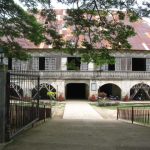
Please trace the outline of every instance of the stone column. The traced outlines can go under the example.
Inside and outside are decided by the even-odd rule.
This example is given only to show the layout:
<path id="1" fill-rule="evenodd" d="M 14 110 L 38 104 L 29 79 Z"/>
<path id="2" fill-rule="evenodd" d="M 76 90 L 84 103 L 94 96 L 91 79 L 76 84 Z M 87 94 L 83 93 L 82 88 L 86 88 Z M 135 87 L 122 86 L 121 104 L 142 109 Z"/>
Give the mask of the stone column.
<path id="1" fill-rule="evenodd" d="M 131 85 L 130 87 L 131 82 L 130 84 L 131 81 L 129 80 L 124 80 L 123 82 L 122 80 L 121 91 L 122 89 L 121 97 L 122 99 L 126 96 L 130 97 L 130 91 Z"/>
<path id="2" fill-rule="evenodd" d="M 89 71 L 93 71 L 94 69 L 94 63 L 90 62 L 88 65 L 88 69 Z"/>
<path id="3" fill-rule="evenodd" d="M 67 58 L 61 58 L 61 70 L 67 70 L 67 64 L 66 66 L 67 62 Z"/>
<path id="4" fill-rule="evenodd" d="M 7 71 L 6 66 L 2 65 L 0 65 L 0 143 L 4 143 L 6 140 L 6 130 L 7 120 L 6 122 L 7 110 L 6 95 L 6 84 L 7 80 L 6 82 Z"/>
<path id="5" fill-rule="evenodd" d="M 90 83 L 89 97 L 89 98 L 91 101 L 95 101 L 97 99 L 98 95 L 98 88 L 97 90 L 98 86 L 97 88 L 97 82 L 95 80 L 91 80 Z"/>

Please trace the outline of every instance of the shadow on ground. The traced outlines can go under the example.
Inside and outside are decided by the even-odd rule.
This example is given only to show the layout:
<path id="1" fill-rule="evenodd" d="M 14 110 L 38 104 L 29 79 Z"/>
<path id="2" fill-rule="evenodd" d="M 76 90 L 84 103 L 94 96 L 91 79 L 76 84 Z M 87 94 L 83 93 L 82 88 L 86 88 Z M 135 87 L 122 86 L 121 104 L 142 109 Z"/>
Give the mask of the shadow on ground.
<path id="1" fill-rule="evenodd" d="M 56 119 L 52 120 L 48 120 L 45 124 L 42 124 L 18 136 L 9 144 L 2 149 L 5 150 L 86 150 L 142 150 L 150 150 L 150 145 L 149 141 L 150 137 L 150 128 L 121 122 L 113 120 L 114 121 L 107 121 L 103 120 L 99 121 L 83 120 L 75 120 Z"/>

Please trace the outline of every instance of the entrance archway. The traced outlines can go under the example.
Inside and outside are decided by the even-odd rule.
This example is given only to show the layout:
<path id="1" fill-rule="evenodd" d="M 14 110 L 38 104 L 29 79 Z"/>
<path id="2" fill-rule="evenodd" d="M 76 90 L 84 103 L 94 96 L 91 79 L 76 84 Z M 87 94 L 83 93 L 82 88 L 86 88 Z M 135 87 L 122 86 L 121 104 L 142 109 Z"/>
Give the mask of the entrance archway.
<path id="1" fill-rule="evenodd" d="M 47 92 L 50 92 L 48 91 L 52 92 L 56 92 L 56 90 L 52 85 L 45 83 L 41 84 L 40 83 L 39 91 L 39 95 L 41 100 L 43 100 L 50 99 L 48 95 L 47 96 Z M 33 98 L 37 98 L 38 94 L 38 87 L 36 87 L 32 89 L 32 96 Z M 53 97 L 54 100 L 56 97 L 56 93 Z"/>
<path id="2" fill-rule="evenodd" d="M 87 84 L 83 83 L 70 83 L 66 85 L 66 99 L 87 99 L 89 94 L 89 88 Z"/>
<path id="3" fill-rule="evenodd" d="M 13 83 L 11 83 L 10 86 L 10 96 L 12 96 L 14 98 L 21 98 L 23 95 L 23 90 L 20 86 Z"/>
<path id="4" fill-rule="evenodd" d="M 146 84 L 142 83 L 141 83 L 134 85 L 130 90 L 130 99 L 135 100 L 150 100 L 150 86 Z"/>
<path id="5" fill-rule="evenodd" d="M 114 99 L 112 98 L 117 99 L 119 99 L 117 100 L 121 99 L 121 91 L 120 87 L 117 86 L 117 85 L 109 83 L 110 84 L 105 84 L 99 88 L 98 93 L 103 92 L 107 94 L 107 97 Z"/>

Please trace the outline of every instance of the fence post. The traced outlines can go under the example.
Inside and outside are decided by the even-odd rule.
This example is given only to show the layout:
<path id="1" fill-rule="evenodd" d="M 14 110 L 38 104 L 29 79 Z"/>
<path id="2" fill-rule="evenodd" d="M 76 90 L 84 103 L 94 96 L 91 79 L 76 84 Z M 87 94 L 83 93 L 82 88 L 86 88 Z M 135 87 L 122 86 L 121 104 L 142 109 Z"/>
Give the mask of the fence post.
<path id="1" fill-rule="evenodd" d="M 132 106 L 132 114 L 131 119 L 133 125 L 134 119 L 134 106 Z"/>
<path id="2" fill-rule="evenodd" d="M 39 106 L 40 108 L 39 104 L 40 96 L 39 90 L 40 86 L 40 76 L 38 76 L 38 78 L 37 85 L 38 83 L 37 87 L 38 85 L 37 90 L 38 94 L 37 99 L 37 115 L 39 119 L 39 115 L 40 111 L 39 113 L 40 109 Z"/>
<path id="3" fill-rule="evenodd" d="M 148 110 L 148 121 L 147 121 L 149 125 L 150 122 L 149 117 L 150 119 L 149 115 L 150 117 L 149 112 Z"/>
<path id="4" fill-rule="evenodd" d="M 7 67 L 4 65 L 0 65 L 0 143 L 3 143 L 7 141 L 8 137 L 8 135 L 6 133 L 7 128 L 8 124 L 8 119 L 7 121 L 8 117 L 7 119 L 8 115 L 8 104 L 6 92 L 7 86 Z"/>
<path id="5" fill-rule="evenodd" d="M 44 123 L 46 120 L 46 108 L 44 103 Z"/>
<path id="6" fill-rule="evenodd" d="M 117 121 L 119 118 L 119 108 L 117 106 Z"/>

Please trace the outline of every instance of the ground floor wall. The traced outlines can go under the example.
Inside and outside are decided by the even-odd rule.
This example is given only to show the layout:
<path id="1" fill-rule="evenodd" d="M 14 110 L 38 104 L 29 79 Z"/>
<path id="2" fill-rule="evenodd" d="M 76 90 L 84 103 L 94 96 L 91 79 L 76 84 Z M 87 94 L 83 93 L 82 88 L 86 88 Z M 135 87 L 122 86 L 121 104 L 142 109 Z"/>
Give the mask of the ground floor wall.
<path id="1" fill-rule="evenodd" d="M 101 92 L 106 92 L 107 94 L 107 96 L 112 96 L 111 95 L 120 97 L 119 98 L 119 99 L 123 99 L 126 96 L 131 97 L 131 89 L 132 89 L 136 92 L 132 92 L 132 95 L 135 96 L 142 87 L 146 94 L 148 99 L 150 99 L 150 80 L 58 80 L 60 79 L 56 80 L 51 79 L 47 80 L 41 79 L 40 82 L 40 90 L 42 91 L 44 88 L 45 90 L 44 94 L 46 95 L 47 91 L 51 91 L 56 92 L 56 96 L 57 98 L 60 96 L 64 98 L 65 99 L 69 99 L 69 98 L 73 99 L 73 98 L 77 99 L 80 98 L 80 94 L 78 93 L 81 93 L 83 99 L 88 99 L 92 97 L 93 96 L 97 97 L 99 96 L 98 93 Z M 37 87 L 36 87 L 31 83 L 28 84 L 32 84 L 32 89 L 23 89 L 22 88 L 24 84 L 25 83 L 22 83 L 22 87 L 19 88 L 22 89 L 24 96 L 32 95 L 32 96 L 36 95 Z M 68 92 L 73 93 L 72 96 L 68 96 Z M 18 92 L 20 91 L 17 86 L 13 86 L 14 88 L 17 87 Z M 44 96 L 43 99 L 48 97 Z M 34 89 L 34 93 L 33 95 L 33 91 Z"/>
<path id="2" fill-rule="evenodd" d="M 93 95 L 98 96 L 98 94 L 100 87 L 105 86 L 103 85 L 109 84 L 114 85 L 120 89 L 120 98 L 122 99 L 126 96 L 130 97 L 130 91 L 135 85 L 142 84 L 148 85 L 150 88 L 150 80 L 42 80 L 41 79 L 40 84 L 47 83 L 53 85 L 57 92 L 58 97 L 61 93 L 66 100 L 66 92 L 67 88 L 66 88 L 68 84 L 81 84 L 81 83 L 86 85 L 86 98 L 88 98 L 92 96 Z M 114 89 L 112 89 L 112 93 L 115 95 L 117 95 L 117 91 Z M 74 92 L 81 92 L 77 90 L 79 89 L 74 89 Z"/>

